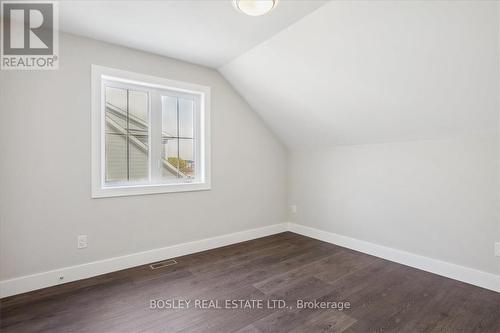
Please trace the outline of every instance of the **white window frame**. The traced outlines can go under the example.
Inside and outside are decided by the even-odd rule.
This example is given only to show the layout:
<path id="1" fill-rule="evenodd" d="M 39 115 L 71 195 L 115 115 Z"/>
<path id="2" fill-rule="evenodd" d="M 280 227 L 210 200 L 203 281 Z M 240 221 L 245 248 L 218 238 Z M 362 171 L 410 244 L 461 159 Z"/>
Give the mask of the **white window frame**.
<path id="1" fill-rule="evenodd" d="M 91 109 L 91 175 L 92 183 L 91 194 L 92 198 L 96 198 L 164 193 L 207 190 L 211 189 L 210 174 L 210 87 L 166 79 L 92 64 L 91 71 L 91 101 L 92 105 Z M 179 93 L 185 93 L 196 96 L 199 106 L 199 115 L 195 120 L 196 131 L 198 135 L 197 143 L 199 163 L 196 179 L 190 182 L 171 183 L 123 184 L 110 186 L 105 184 L 104 178 L 105 170 L 105 139 L 104 132 L 105 110 L 104 89 L 106 81 L 117 82 L 132 86 L 136 85 L 156 89 L 162 89 Z M 151 117 L 151 96 L 149 96 L 149 106 L 150 122 L 159 120 Z"/>

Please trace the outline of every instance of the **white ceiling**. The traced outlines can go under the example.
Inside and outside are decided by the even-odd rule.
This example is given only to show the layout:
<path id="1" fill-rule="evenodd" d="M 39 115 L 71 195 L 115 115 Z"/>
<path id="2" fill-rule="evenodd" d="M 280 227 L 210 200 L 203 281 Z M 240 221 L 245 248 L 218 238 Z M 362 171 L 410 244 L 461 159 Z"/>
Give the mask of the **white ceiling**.
<path id="1" fill-rule="evenodd" d="M 257 17 L 247 16 L 235 10 L 230 0 L 166 1 L 67 1 L 60 1 L 60 27 L 63 31 L 154 53 L 216 68 L 228 62 L 258 44 L 264 41 L 284 28 L 324 4 L 326 0 L 281 0 L 279 6 L 268 15 Z"/>
<path id="2" fill-rule="evenodd" d="M 487 129 L 496 129 L 498 125 L 499 57 L 498 3 L 483 1 L 332 1 L 221 68 L 221 72 L 290 148 L 324 145 L 370 143 L 453 137 Z"/>

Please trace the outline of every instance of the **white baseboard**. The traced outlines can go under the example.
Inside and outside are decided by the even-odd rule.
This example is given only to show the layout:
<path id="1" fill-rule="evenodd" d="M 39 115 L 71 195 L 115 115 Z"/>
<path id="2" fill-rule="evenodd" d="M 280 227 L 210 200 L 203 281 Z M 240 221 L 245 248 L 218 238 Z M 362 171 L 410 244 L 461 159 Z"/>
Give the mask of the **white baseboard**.
<path id="1" fill-rule="evenodd" d="M 166 259 L 190 254 L 232 244 L 287 231 L 288 223 L 283 223 L 219 236 L 175 245 L 107 259 L 58 269 L 20 277 L 7 280 L 0 281 L 0 298 L 6 297 L 55 285 L 87 278 Z"/>
<path id="2" fill-rule="evenodd" d="M 6 280 L 0 281 L 0 298 L 6 297 L 47 287 L 91 277 L 166 259 L 173 258 L 215 248 L 287 231 L 292 232 L 372 255 L 419 269 L 495 291 L 500 293 L 500 276 L 470 268 L 430 258 L 356 239 L 293 223 L 283 223 L 205 239 L 175 245 L 107 259 L 53 270 Z"/>
<path id="3" fill-rule="evenodd" d="M 477 286 L 495 291 L 500 293 L 500 276 L 490 273 L 434 259 L 392 248 L 348 237 L 293 223 L 288 223 L 288 230 L 295 233 L 351 249 L 395 262 L 426 271 Z"/>

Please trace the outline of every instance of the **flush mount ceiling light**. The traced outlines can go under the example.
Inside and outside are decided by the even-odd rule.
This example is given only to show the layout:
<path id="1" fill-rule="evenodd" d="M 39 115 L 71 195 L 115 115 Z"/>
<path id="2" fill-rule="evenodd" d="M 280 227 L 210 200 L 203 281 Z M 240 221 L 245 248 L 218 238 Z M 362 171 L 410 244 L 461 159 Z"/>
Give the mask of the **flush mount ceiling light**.
<path id="1" fill-rule="evenodd" d="M 248 15 L 253 16 L 260 16 L 268 13 L 274 9 L 278 4 L 279 0 L 233 0 L 233 4 L 236 9 L 241 12 Z"/>

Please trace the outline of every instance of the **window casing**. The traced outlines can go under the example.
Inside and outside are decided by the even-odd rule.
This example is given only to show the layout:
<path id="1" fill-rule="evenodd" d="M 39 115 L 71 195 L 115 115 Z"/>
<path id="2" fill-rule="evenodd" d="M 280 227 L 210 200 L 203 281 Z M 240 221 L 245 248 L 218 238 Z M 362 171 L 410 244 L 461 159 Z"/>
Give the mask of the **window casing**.
<path id="1" fill-rule="evenodd" d="M 210 189 L 209 169 L 209 109 L 210 91 L 208 87 L 180 82 L 93 65 L 92 73 L 92 197 L 102 197 L 200 190 Z"/>

